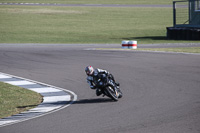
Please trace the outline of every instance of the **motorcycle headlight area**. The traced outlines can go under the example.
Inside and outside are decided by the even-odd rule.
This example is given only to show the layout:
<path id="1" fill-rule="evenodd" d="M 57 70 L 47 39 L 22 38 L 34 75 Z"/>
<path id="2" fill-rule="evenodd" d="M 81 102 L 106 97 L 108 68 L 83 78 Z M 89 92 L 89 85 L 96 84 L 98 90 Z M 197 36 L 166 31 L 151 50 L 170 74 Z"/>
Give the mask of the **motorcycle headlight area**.
<path id="1" fill-rule="evenodd" d="M 102 86 L 103 84 L 103 82 L 99 82 L 99 85 Z"/>

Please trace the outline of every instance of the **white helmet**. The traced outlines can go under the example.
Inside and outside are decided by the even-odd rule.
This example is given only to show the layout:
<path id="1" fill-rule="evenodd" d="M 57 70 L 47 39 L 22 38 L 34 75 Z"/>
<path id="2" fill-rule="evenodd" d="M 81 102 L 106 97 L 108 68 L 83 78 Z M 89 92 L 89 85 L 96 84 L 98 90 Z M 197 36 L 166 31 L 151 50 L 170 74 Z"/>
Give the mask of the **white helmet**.
<path id="1" fill-rule="evenodd" d="M 85 69 L 86 74 L 89 76 L 91 76 L 93 74 L 94 70 L 95 69 L 91 66 L 87 66 Z"/>

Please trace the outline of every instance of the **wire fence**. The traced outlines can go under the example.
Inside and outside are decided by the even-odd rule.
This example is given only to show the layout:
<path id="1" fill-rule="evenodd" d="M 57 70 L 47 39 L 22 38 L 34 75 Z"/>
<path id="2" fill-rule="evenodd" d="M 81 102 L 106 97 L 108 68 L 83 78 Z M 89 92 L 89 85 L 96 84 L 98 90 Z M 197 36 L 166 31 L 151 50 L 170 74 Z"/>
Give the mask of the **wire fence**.
<path id="1" fill-rule="evenodd" d="M 175 28 L 177 25 L 185 25 L 189 24 L 189 7 L 190 9 L 189 2 L 187 1 L 174 1 L 173 3 L 173 7 L 174 23 Z"/>

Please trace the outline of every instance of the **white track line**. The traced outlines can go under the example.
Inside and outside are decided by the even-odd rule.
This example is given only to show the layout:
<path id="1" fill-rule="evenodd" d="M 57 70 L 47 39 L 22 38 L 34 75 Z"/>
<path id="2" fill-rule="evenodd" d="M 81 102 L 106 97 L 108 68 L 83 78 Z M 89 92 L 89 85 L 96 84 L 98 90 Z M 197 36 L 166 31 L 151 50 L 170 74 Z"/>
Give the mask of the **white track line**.
<path id="1" fill-rule="evenodd" d="M 35 81 L 11 75 L 6 74 L 4 73 L 0 73 L 0 81 L 6 83 L 13 85 L 18 86 L 34 91 L 43 95 L 43 102 L 37 106 L 37 107 L 21 113 L 5 118 L 0 119 L 0 127 L 1 127 L 28 120 L 46 115 L 57 111 L 67 107 L 75 101 L 77 100 L 77 96 L 74 92 L 64 89 L 60 88 L 50 85 Z"/>

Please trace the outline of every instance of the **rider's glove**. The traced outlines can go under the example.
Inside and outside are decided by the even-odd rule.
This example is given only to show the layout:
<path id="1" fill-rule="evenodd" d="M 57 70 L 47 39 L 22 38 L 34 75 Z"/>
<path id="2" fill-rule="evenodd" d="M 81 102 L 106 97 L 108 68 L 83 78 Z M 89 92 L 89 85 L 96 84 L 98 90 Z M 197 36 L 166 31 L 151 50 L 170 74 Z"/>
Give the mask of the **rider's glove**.
<path id="1" fill-rule="evenodd" d="M 97 86 L 92 86 L 91 84 L 90 88 L 93 89 L 97 88 L 95 87 Z"/>

